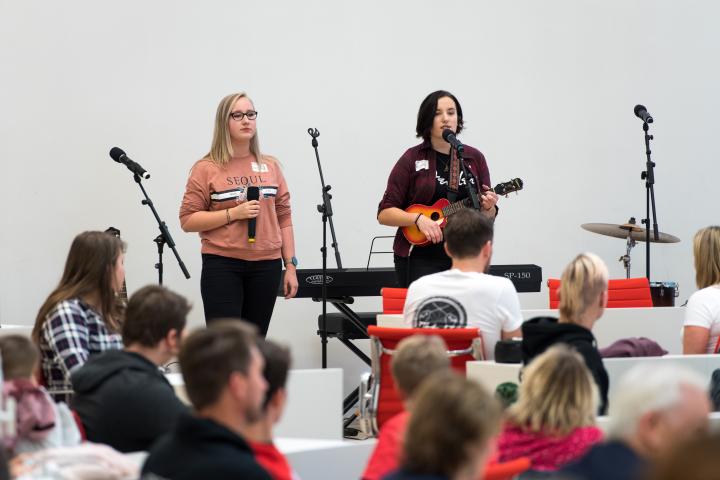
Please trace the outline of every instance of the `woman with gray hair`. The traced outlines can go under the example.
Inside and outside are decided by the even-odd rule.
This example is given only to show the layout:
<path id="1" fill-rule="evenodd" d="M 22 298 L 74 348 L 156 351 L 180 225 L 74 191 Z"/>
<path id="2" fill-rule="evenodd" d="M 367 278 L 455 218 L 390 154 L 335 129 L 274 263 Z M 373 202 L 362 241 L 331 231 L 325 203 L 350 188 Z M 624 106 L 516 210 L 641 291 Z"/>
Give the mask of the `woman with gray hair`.
<path id="1" fill-rule="evenodd" d="M 710 404 L 706 389 L 708 382 L 697 373 L 673 364 L 659 366 L 649 362 L 634 367 L 621 378 L 614 390 L 609 415 L 609 424 L 607 430 L 607 442 L 596 445 L 576 463 L 569 465 L 562 470 L 563 478 L 575 480 L 631 480 L 643 477 L 649 466 L 666 457 L 680 445 L 699 436 L 707 430 Z"/>

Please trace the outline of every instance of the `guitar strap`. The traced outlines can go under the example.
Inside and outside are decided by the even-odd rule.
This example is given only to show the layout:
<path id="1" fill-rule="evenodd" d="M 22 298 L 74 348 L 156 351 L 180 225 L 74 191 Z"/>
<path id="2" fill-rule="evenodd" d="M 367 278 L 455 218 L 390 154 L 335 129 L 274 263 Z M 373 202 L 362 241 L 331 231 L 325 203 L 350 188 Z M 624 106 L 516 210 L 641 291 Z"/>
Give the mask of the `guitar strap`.
<path id="1" fill-rule="evenodd" d="M 447 198 L 451 203 L 455 201 L 457 197 L 458 193 L 460 170 L 460 166 L 459 161 L 456 150 L 453 148 L 451 148 L 450 155 L 450 163 L 449 182 L 447 190 Z"/>

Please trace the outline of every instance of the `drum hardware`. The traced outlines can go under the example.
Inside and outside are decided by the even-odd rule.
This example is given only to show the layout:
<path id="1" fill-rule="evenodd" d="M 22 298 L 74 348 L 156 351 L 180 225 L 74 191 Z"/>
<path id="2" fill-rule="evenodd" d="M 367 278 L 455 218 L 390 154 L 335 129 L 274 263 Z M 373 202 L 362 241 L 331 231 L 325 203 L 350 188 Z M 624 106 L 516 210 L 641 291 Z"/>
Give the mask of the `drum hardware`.
<path id="1" fill-rule="evenodd" d="M 652 301 L 654 307 L 675 307 L 675 300 L 679 295 L 679 288 L 677 282 L 650 282 L 650 286 Z"/>
<path id="2" fill-rule="evenodd" d="M 626 239 L 626 253 L 618 259 L 623 263 L 628 279 L 631 275 L 631 251 L 636 245 L 637 241 L 643 242 L 647 240 L 647 233 L 646 229 L 637 225 L 635 217 L 630 217 L 627 223 L 623 224 L 591 223 L 582 224 L 581 228 L 591 232 L 616 238 L 622 238 Z M 651 236 L 650 243 L 674 243 L 681 242 L 679 238 L 673 235 L 661 232 L 658 232 L 657 237 Z"/>

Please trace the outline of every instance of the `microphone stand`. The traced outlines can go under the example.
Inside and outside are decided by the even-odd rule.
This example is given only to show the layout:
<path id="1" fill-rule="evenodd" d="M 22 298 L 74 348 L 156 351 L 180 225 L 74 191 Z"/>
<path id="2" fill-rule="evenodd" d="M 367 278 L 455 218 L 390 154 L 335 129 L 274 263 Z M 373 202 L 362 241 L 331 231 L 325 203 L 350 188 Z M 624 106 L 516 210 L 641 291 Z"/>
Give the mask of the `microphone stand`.
<path id="1" fill-rule="evenodd" d="M 479 185 L 472 186 L 471 178 L 469 175 L 464 161 L 463 154 L 464 148 L 456 148 L 457 157 L 466 181 L 468 192 L 471 199 L 473 208 L 480 211 L 480 205 L 478 191 Z M 475 179 L 477 183 L 480 179 Z"/>
<path id="2" fill-rule="evenodd" d="M 322 188 L 322 204 L 317 205 L 317 211 L 322 214 L 323 232 L 323 237 L 321 250 L 322 258 L 322 316 L 320 332 L 321 338 L 321 364 L 323 369 L 327 368 L 327 304 L 328 300 L 327 291 L 327 226 L 329 222 L 332 239 L 331 245 L 334 249 L 337 266 L 341 270 L 342 264 L 332 218 L 333 214 L 331 202 L 332 197 L 329 193 L 331 186 L 325 184 L 323 173 L 318 150 L 318 143 L 317 138 L 320 134 L 318 130 L 314 128 L 309 128 L 308 132 L 312 138 L 312 146 L 315 152 Z"/>
<path id="3" fill-rule="evenodd" d="M 655 164 L 651 159 L 650 141 L 654 139 L 653 135 L 648 135 L 649 126 L 647 122 L 643 122 L 644 138 L 646 150 L 646 170 L 641 173 L 641 179 L 645 180 L 646 190 L 646 218 L 641 221 L 645 224 L 646 232 L 646 277 L 650 282 L 650 245 L 651 241 L 650 236 L 650 215 L 652 209 L 652 228 L 655 241 L 659 239 L 659 232 L 657 222 L 654 189 L 655 180 L 654 177 L 654 170 Z"/>
<path id="4" fill-rule="evenodd" d="M 179 255 L 176 248 L 175 243 L 164 221 L 161 220 L 156 209 L 152 201 L 149 197 L 143 185 L 139 175 L 134 174 L 134 179 L 140 188 L 145 198 L 140 202 L 144 205 L 147 205 L 151 210 L 160 230 L 160 235 L 153 240 L 157 245 L 158 253 L 158 263 L 154 264 L 158 272 L 159 285 L 163 285 L 163 248 L 166 243 L 171 248 L 186 279 L 190 279 L 190 275 L 185 265 Z"/>

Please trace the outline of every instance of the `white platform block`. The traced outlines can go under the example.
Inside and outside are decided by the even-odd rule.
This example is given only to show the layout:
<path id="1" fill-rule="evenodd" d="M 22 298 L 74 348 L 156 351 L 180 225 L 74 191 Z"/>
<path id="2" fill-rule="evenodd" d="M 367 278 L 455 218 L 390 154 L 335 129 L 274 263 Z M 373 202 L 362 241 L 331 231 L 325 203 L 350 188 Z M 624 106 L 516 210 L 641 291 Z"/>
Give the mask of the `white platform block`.
<path id="1" fill-rule="evenodd" d="M 276 437 L 292 438 L 334 440 L 343 440 L 342 412 L 343 398 L 343 369 L 335 368 L 330 369 L 300 369 L 290 370 L 287 384 L 288 398 L 284 414 L 274 431 Z M 189 404 L 182 375 L 178 373 L 168 373 L 166 377 L 180 399 Z"/>
<path id="2" fill-rule="evenodd" d="M 606 309 L 602 318 L 598 320 L 593 329 L 594 334 L 600 348 L 608 346 L 619 339 L 631 337 L 646 337 L 655 341 L 671 354 L 682 354 L 682 329 L 685 309 L 681 307 L 659 307 L 657 308 L 618 308 Z M 377 319 L 377 325 L 382 327 L 395 328 L 406 328 L 401 314 L 378 314 Z M 523 319 L 527 320 L 536 317 L 543 316 L 558 317 L 558 311 L 549 309 L 522 310 Z"/>
<path id="3" fill-rule="evenodd" d="M 661 357 L 605 358 L 603 363 L 608 373 L 609 381 L 609 399 L 612 403 L 613 393 L 621 377 L 634 366 L 642 364 L 649 364 L 653 368 L 662 369 L 671 364 L 675 364 L 696 372 L 709 382 L 713 371 L 720 367 L 720 355 L 668 355 Z M 507 381 L 518 383 L 518 377 L 522 364 L 503 364 L 492 361 L 471 361 L 466 364 L 466 376 L 483 384 L 493 392 L 499 384 Z"/>
<path id="4" fill-rule="evenodd" d="M 329 368 L 327 369 L 305 369 L 291 370 L 288 379 L 288 402 L 282 418 L 275 430 L 275 437 L 294 438 L 307 438 L 333 440 L 343 440 L 343 428 L 342 424 L 343 416 L 342 408 L 343 404 L 343 371 L 339 368 Z"/>
<path id="5" fill-rule="evenodd" d="M 606 347 L 619 339 L 631 337 L 646 337 L 655 341 L 671 354 L 682 354 L 682 329 L 685 309 L 681 307 L 662 307 L 648 308 L 616 308 L 606 309 L 603 315 L 595 324 L 593 332 L 600 348 Z M 540 309 L 538 310 L 522 310 L 523 319 L 526 320 L 540 316 L 558 317 L 558 310 Z"/>
<path id="6" fill-rule="evenodd" d="M 360 477 L 375 446 L 376 439 L 359 440 L 327 440 L 284 438 L 277 438 L 275 442 L 278 448 L 287 458 L 294 471 L 303 479 L 322 480 L 355 479 Z"/>

